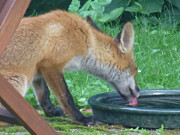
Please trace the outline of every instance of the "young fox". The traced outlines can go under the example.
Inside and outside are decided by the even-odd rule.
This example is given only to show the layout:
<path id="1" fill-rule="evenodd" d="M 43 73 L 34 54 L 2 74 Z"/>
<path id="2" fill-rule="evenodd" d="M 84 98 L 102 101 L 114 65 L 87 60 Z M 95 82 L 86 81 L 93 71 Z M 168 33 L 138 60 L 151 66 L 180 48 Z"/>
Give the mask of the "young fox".
<path id="1" fill-rule="evenodd" d="M 125 24 L 120 34 L 115 39 L 100 31 L 90 18 L 88 16 L 87 21 L 76 15 L 61 10 L 57 10 L 46 14 L 35 17 L 23 18 L 10 42 L 0 58 L 0 72 L 13 86 L 23 97 L 32 83 L 37 99 L 47 115 L 64 115 L 63 111 L 68 114 L 72 119 L 83 124 L 87 124 L 93 121 L 89 118 L 83 116 L 81 112 L 75 107 L 73 99 L 67 87 L 63 74 L 64 70 L 83 70 L 96 76 L 104 80 L 110 84 L 118 91 L 123 98 L 129 101 L 129 105 L 135 106 L 137 103 L 136 99 L 139 95 L 139 90 L 135 80 L 137 68 L 133 54 L 134 30 L 132 24 L 130 23 Z M 63 112 L 60 108 L 54 108 L 49 99 L 49 91 L 46 82 L 56 95 L 60 102 Z"/>

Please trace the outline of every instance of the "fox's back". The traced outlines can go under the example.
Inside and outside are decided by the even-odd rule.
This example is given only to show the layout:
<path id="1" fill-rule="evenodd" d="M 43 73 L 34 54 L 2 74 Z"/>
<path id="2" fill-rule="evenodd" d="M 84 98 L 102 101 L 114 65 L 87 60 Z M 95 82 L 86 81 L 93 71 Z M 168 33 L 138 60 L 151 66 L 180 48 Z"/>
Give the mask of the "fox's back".
<path id="1" fill-rule="evenodd" d="M 22 68 L 22 69 L 36 66 L 36 64 L 44 59 L 48 59 L 58 57 L 58 61 L 62 61 L 71 59 L 72 55 L 75 55 L 75 53 L 79 53 L 79 55 L 83 54 L 87 52 L 87 43 L 90 37 L 89 34 L 89 24 L 80 17 L 76 15 L 70 14 L 64 11 L 57 10 L 46 14 L 35 17 L 31 17 L 23 18 L 18 27 L 6 49 L 0 59 L 0 68 L 3 69 L 10 67 L 11 68 Z"/>

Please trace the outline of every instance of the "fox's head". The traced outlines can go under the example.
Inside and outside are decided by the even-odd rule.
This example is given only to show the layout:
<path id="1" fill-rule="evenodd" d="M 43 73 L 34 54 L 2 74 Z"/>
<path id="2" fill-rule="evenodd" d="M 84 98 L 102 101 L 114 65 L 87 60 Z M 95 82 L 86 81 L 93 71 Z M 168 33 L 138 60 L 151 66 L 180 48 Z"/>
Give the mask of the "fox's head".
<path id="1" fill-rule="evenodd" d="M 108 36 L 104 36 L 101 40 L 97 39 L 97 42 L 100 42 L 101 45 L 97 46 L 98 45 L 93 45 L 96 47 L 92 47 L 93 57 L 97 60 L 93 65 L 94 68 L 90 67 L 96 71 L 91 71 L 93 74 L 105 80 L 112 85 L 125 100 L 129 101 L 129 105 L 134 106 L 138 105 L 137 104 L 137 100 L 136 99 L 139 95 L 139 89 L 135 79 L 136 77 L 137 71 L 137 67 L 133 53 L 134 41 L 134 29 L 132 24 L 130 23 L 126 23 L 123 28 L 122 30 L 115 39 L 112 39 L 112 38 Z M 92 20 L 88 16 L 87 20 L 93 27 L 99 30 L 95 25 Z M 92 59 L 91 62 L 91 66 L 93 62 L 93 60 Z"/>
<path id="2" fill-rule="evenodd" d="M 137 71 L 137 67 L 133 53 L 134 41 L 134 29 L 132 24 L 130 23 L 126 23 L 123 28 L 121 32 L 118 35 L 115 40 L 116 40 L 116 46 L 118 46 L 117 50 L 121 52 L 117 53 L 118 57 L 120 57 L 116 64 L 117 64 L 118 70 L 117 74 L 119 77 L 118 79 L 114 79 L 111 83 L 111 84 L 122 96 L 125 99 L 129 101 L 129 105 L 135 106 L 136 104 L 137 106 L 137 101 L 136 99 L 139 95 L 139 89 L 135 79 L 136 77 Z"/>

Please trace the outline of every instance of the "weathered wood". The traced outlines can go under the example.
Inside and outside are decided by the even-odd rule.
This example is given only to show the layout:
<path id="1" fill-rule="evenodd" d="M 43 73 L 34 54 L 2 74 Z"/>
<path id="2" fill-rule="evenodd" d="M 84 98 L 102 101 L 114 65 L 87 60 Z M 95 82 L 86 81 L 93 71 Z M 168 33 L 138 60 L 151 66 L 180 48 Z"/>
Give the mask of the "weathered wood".
<path id="1" fill-rule="evenodd" d="M 37 112 L 13 87 L 8 83 L 6 79 L 5 80 L 1 74 L 0 77 L 0 100 L 3 105 L 12 113 L 12 116 L 9 112 L 8 115 L 5 110 L 1 110 L 0 119 L 3 120 L 7 117 L 12 123 L 13 116 L 15 116 L 16 117 L 18 122 L 22 124 L 31 134 L 36 135 L 57 135 L 57 134 L 52 127 L 48 125 L 48 124 Z M 25 12 L 30 2 L 30 0 L 0 0 L 0 29 L 0 56 L 8 44 L 14 32 Z"/>
<path id="2" fill-rule="evenodd" d="M 30 0 L 0 0 L 1 1 L 0 3 L 2 4 L 0 7 L 1 8 L 0 13 L 0 55 L 3 52 L 11 38 L 15 30 L 24 14 L 30 2 Z M 2 7 L 2 6 L 3 5 L 5 6 Z"/>
<path id="3" fill-rule="evenodd" d="M 4 6 L 7 1 L 8 0 L 0 0 L 0 13 L 1 11 L 2 10 Z"/>
<path id="4" fill-rule="evenodd" d="M 5 80 L 1 74 L 0 76 L 0 84 L 1 82 L 0 89 L 0 99 L 3 104 L 17 119 L 31 134 L 38 135 L 57 135 L 57 134 L 54 130 L 37 112 L 19 93 L 8 83 L 6 79 Z"/>
<path id="5" fill-rule="evenodd" d="M 4 122 L 11 123 L 9 124 L 21 125 L 17 120 L 8 110 L 4 108 L 0 108 L 0 120 Z"/>

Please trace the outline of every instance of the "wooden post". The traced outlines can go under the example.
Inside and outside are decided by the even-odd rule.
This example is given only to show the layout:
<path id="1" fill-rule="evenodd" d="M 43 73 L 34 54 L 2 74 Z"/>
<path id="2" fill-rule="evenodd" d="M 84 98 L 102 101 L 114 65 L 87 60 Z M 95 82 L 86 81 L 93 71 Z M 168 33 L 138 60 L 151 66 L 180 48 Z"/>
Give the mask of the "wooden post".
<path id="1" fill-rule="evenodd" d="M 19 93 L 1 76 L 3 75 L 0 75 L 0 84 L 1 82 L 0 89 L 0 97 L 1 101 L 6 108 L 14 115 L 17 119 L 31 134 L 38 135 L 57 135 L 57 134 L 53 129 L 52 127 L 48 125 L 48 124 L 37 112 Z"/>
<path id="2" fill-rule="evenodd" d="M 0 55 L 3 52 L 11 38 L 21 19 L 24 15 L 25 12 L 28 6 L 29 6 L 30 0 L 0 0 Z"/>
<path id="3" fill-rule="evenodd" d="M 20 125 L 20 124 L 17 120 L 8 110 L 4 108 L 0 108 L 0 121 L 1 121 L 13 124 Z"/>
<path id="4" fill-rule="evenodd" d="M 36 135 L 57 135 L 57 134 L 54 130 L 37 112 L 13 87 L 8 83 L 6 79 L 5 80 L 1 74 L 0 77 L 0 100 L 3 104 L 17 119 L 31 134 Z M 8 44 L 14 32 L 25 12 L 30 2 L 30 0 L 0 0 L 0 56 Z M 0 116 L 0 117 L 3 121 L 3 118 L 7 118 L 10 114 L 3 115 L 3 111 Z M 12 117 L 9 118 L 12 119 Z"/>

